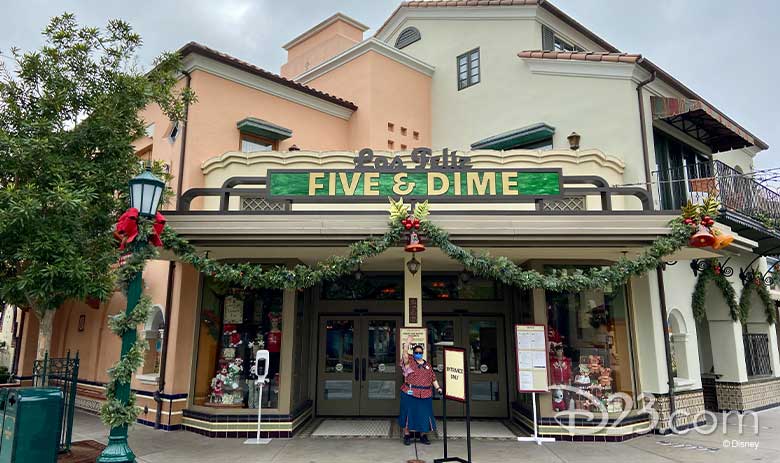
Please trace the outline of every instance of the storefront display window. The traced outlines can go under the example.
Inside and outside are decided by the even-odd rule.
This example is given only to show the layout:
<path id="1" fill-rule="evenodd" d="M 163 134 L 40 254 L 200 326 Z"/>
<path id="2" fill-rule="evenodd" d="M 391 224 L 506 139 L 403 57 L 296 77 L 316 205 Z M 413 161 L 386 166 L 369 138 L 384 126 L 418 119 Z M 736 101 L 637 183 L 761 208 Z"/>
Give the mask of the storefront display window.
<path id="1" fill-rule="evenodd" d="M 606 291 L 588 290 L 580 292 L 546 292 L 546 307 L 547 305 L 550 377 L 553 411 L 573 410 L 595 412 L 622 412 L 628 404 L 615 395 L 620 392 L 634 398 L 625 288 L 621 286 Z M 577 392 L 569 388 L 556 388 L 556 385 L 573 387 Z"/>
<path id="2" fill-rule="evenodd" d="M 263 408 L 278 408 L 280 355 L 282 343 L 282 333 L 281 329 L 283 292 L 279 290 L 257 290 L 249 291 L 236 288 L 227 288 L 207 278 L 203 288 L 198 349 L 198 362 L 196 372 L 196 404 L 220 408 L 257 408 L 259 399 L 263 401 Z M 268 386 L 263 388 L 263 398 L 258 397 L 258 390 L 255 386 L 254 360 L 257 350 L 269 350 L 270 362 L 268 369 Z"/>
<path id="3" fill-rule="evenodd" d="M 500 300 L 502 297 L 499 284 L 493 280 L 482 279 L 474 277 L 468 274 L 423 275 L 422 280 L 422 293 L 424 299 L 453 300 Z"/>

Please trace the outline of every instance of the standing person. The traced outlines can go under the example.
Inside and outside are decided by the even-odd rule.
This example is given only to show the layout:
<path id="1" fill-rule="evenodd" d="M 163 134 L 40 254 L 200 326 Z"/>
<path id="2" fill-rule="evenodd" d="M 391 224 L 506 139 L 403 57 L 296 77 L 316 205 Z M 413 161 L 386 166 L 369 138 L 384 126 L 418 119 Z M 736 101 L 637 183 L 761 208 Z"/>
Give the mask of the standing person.
<path id="1" fill-rule="evenodd" d="M 423 358 L 424 346 L 417 344 L 413 346 L 413 355 L 407 355 L 408 347 L 413 339 L 410 337 L 402 344 L 401 355 L 402 370 L 404 377 L 404 383 L 401 388 L 402 393 L 400 403 L 399 426 L 404 430 L 404 445 L 410 445 L 412 440 L 412 432 L 418 432 L 422 434 L 420 440 L 422 444 L 431 445 L 426 433 L 436 429 L 435 419 L 433 413 L 432 402 L 433 390 L 434 386 L 441 395 L 441 389 L 437 381 L 433 367 Z"/>

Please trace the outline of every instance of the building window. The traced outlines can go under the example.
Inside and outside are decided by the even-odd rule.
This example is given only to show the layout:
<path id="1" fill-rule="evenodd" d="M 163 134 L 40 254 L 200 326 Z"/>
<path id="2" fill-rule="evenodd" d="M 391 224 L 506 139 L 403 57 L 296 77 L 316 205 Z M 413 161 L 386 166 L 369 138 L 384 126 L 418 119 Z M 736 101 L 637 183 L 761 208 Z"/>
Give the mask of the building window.
<path id="1" fill-rule="evenodd" d="M 747 333 L 743 335 L 743 340 L 747 373 L 748 377 L 767 376 L 772 375 L 771 359 L 768 335 L 764 334 Z"/>
<path id="2" fill-rule="evenodd" d="M 615 394 L 622 392 L 634 397 L 631 344 L 626 293 L 623 285 L 605 290 L 586 290 L 578 292 L 546 292 L 550 370 L 553 411 L 622 412 L 628 405 Z M 577 268 L 569 266 L 570 271 Z"/>
<path id="3" fill-rule="evenodd" d="M 394 124 L 392 122 L 388 122 L 387 124 L 387 128 L 388 132 L 394 132 Z"/>
<path id="4" fill-rule="evenodd" d="M 400 33 L 396 41 L 395 46 L 398 49 L 402 49 L 408 46 L 417 41 L 421 40 L 421 35 L 418 29 L 414 27 L 407 27 Z"/>
<path id="5" fill-rule="evenodd" d="M 271 151 L 276 149 L 276 143 L 275 141 L 247 134 L 241 134 L 240 143 L 240 148 L 243 153 L 263 151 Z"/>
<path id="6" fill-rule="evenodd" d="M 695 196 L 700 196 L 707 193 L 713 183 L 707 180 L 695 181 L 697 179 L 708 179 L 712 177 L 712 167 L 709 157 L 675 138 L 655 128 L 653 132 L 656 163 L 656 186 L 659 196 L 662 210 L 668 210 L 679 209 Z"/>
<path id="7" fill-rule="evenodd" d="M 413 131 L 413 139 L 415 140 L 419 140 L 419 137 L 420 135 L 418 131 Z"/>
<path id="8" fill-rule="evenodd" d="M 175 121 L 172 125 L 170 130 L 169 133 L 168 137 L 171 143 L 173 143 L 176 139 L 179 133 L 179 122 Z"/>
<path id="9" fill-rule="evenodd" d="M 407 149 L 407 145 L 405 144 L 401 144 L 400 147 L 401 150 L 403 151 Z"/>
<path id="10" fill-rule="evenodd" d="M 544 51 L 575 52 L 582 52 L 585 50 L 567 40 L 562 38 L 550 28 L 542 24 L 542 46 Z"/>
<path id="11" fill-rule="evenodd" d="M 402 126 L 401 129 L 401 134 L 402 136 L 406 136 L 407 134 L 407 128 Z"/>
<path id="12" fill-rule="evenodd" d="M 480 54 L 479 47 L 457 57 L 458 77 L 458 91 L 476 84 L 480 82 Z"/>
<path id="13" fill-rule="evenodd" d="M 390 150 L 394 149 L 394 142 L 393 140 L 388 140 L 387 142 L 388 146 L 388 150 L 389 148 Z"/>
<path id="14" fill-rule="evenodd" d="M 257 408 L 260 399 L 264 408 L 278 409 L 280 358 L 282 342 L 282 313 L 283 291 L 270 289 L 254 290 L 226 286 L 206 276 L 203 283 L 199 331 L 194 404 L 218 408 Z M 256 377 L 253 370 L 255 356 L 258 350 L 268 350 L 270 354 L 270 363 L 267 368 L 269 385 L 263 388 L 263 395 L 261 399 L 254 384 Z"/>

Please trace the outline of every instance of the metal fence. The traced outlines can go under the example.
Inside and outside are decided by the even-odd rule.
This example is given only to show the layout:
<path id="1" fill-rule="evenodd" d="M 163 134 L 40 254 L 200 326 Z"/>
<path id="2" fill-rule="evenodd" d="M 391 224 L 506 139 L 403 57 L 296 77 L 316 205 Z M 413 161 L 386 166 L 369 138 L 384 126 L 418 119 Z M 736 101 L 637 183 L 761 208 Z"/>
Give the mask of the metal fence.
<path id="1" fill-rule="evenodd" d="M 766 376 L 772 374 L 771 359 L 769 348 L 768 334 L 744 334 L 743 339 L 747 372 L 748 376 Z"/>
<path id="2" fill-rule="evenodd" d="M 72 433 L 79 365 L 79 353 L 77 352 L 75 357 L 71 357 L 69 350 L 65 358 L 50 358 L 46 353 L 43 360 L 35 360 L 33 368 L 33 387 L 56 387 L 62 389 L 64 397 L 59 452 L 66 452 L 70 450 L 72 439 Z"/>
<path id="3" fill-rule="evenodd" d="M 718 161 L 710 161 L 701 163 L 689 164 L 654 172 L 654 181 L 662 210 L 677 210 L 689 200 L 696 204 L 713 195 L 720 202 L 723 209 L 735 212 L 759 221 L 768 228 L 777 228 L 780 224 L 780 194 L 722 162 Z"/>

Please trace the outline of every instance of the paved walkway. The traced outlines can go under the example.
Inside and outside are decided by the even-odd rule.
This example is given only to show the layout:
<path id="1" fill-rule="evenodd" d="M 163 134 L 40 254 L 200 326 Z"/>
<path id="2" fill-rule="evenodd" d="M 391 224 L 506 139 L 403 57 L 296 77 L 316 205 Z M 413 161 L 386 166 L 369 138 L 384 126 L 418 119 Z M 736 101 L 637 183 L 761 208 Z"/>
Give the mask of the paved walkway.
<path id="1" fill-rule="evenodd" d="M 758 413 L 759 420 L 757 428 L 750 419 L 746 419 L 742 435 L 737 432 L 737 419 L 733 416 L 728 419 L 726 435 L 721 429 L 709 435 L 692 432 L 685 436 L 665 436 L 649 435 L 621 443 L 582 443 L 558 442 L 542 445 L 504 440 L 473 440 L 473 461 L 477 463 L 500 462 L 602 463 L 611 462 L 633 463 L 674 462 L 780 462 L 780 410 L 776 409 Z M 131 428 L 130 443 L 140 463 L 226 462 L 233 463 L 266 462 L 305 463 L 346 463 L 350 462 L 391 463 L 402 463 L 414 457 L 414 447 L 404 447 L 398 440 L 382 439 L 344 439 L 301 437 L 285 440 L 275 440 L 268 445 L 243 445 L 243 439 L 210 439 L 187 431 L 165 432 L 138 425 Z M 106 443 L 107 432 L 97 417 L 77 411 L 74 427 L 74 441 L 91 439 Z M 432 446 L 420 446 L 420 458 L 430 463 L 442 455 L 442 443 L 436 440 Z M 449 443 L 451 456 L 465 456 L 465 445 L 462 440 Z M 734 448 L 734 444 L 754 447 Z"/>

